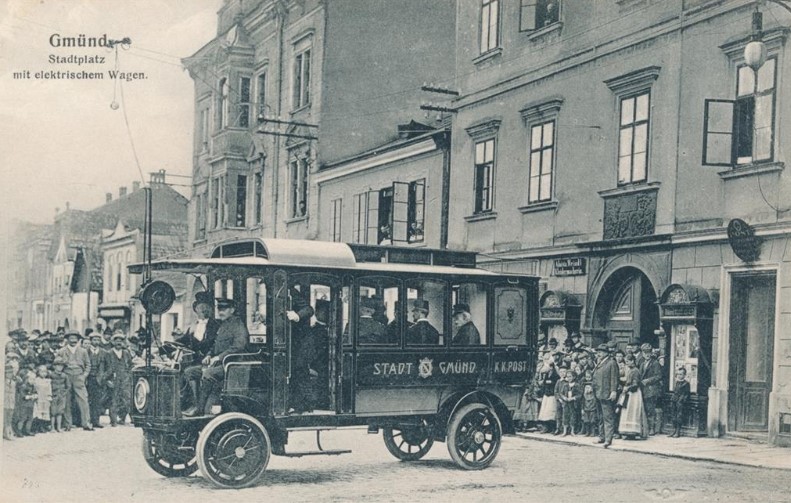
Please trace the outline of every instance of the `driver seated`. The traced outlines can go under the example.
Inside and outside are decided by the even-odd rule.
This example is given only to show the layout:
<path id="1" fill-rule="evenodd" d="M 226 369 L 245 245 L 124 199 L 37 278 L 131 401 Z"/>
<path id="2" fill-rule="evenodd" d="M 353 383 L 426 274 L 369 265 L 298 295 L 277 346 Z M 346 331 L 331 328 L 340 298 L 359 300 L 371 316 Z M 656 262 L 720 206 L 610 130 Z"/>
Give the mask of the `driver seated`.
<path id="1" fill-rule="evenodd" d="M 213 318 L 213 296 L 211 292 L 204 291 L 196 293 L 193 308 L 197 318 L 194 324 L 180 337 L 174 341 L 195 352 L 192 364 L 185 367 L 182 376 L 183 381 L 182 388 L 185 392 L 182 396 L 182 403 L 191 404 L 188 410 L 193 414 L 200 395 L 199 389 L 202 373 L 202 360 L 206 357 L 213 347 L 219 327 L 219 322 Z"/>
<path id="2" fill-rule="evenodd" d="M 216 398 L 216 392 L 221 388 L 224 377 L 223 359 L 230 354 L 244 352 L 250 335 L 245 324 L 236 313 L 236 303 L 233 299 L 219 298 L 216 300 L 218 316 L 220 323 L 217 334 L 211 349 L 202 361 L 202 366 L 199 397 L 195 411 L 186 411 L 185 415 L 190 416 L 198 414 L 210 414 Z"/>

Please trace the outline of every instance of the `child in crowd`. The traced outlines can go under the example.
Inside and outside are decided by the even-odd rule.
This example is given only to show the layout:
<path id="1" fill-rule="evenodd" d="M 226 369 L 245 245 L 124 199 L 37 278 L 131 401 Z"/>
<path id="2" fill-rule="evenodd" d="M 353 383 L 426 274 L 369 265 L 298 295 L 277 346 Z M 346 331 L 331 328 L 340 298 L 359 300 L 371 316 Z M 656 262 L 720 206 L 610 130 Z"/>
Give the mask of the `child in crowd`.
<path id="1" fill-rule="evenodd" d="M 686 404 L 690 397 L 690 384 L 686 379 L 686 367 L 680 367 L 676 370 L 673 394 L 671 398 L 671 414 L 674 430 L 670 436 L 677 438 L 681 436 L 681 428 L 683 424 L 684 409 Z"/>
<path id="2" fill-rule="evenodd" d="M 552 425 L 556 420 L 557 403 L 554 391 L 556 383 L 559 377 L 555 369 L 554 361 L 550 360 L 541 367 L 538 380 L 541 397 L 541 402 L 538 419 L 540 432 L 547 433 Z"/>
<path id="3" fill-rule="evenodd" d="M 37 432 L 44 432 L 49 431 L 50 423 L 50 411 L 52 395 L 51 382 L 48 376 L 48 370 L 46 365 L 40 365 L 37 370 L 37 376 L 35 380 L 35 386 L 37 397 L 34 407 L 34 430 Z"/>
<path id="4" fill-rule="evenodd" d="M 575 436 L 578 432 L 576 428 L 578 415 L 578 408 L 582 392 L 581 387 L 577 381 L 576 374 L 572 371 L 568 371 L 565 378 L 566 384 L 564 387 L 564 395 L 562 399 L 563 405 L 563 414 L 562 418 L 563 432 L 563 437 L 573 433 Z"/>
<path id="5" fill-rule="evenodd" d="M 592 384 L 587 375 L 591 371 L 587 371 L 586 375 L 586 379 L 583 385 L 582 404 L 582 419 L 583 429 L 582 433 L 587 437 L 597 435 L 596 427 L 598 423 L 597 401 L 594 392 Z"/>
<path id="6" fill-rule="evenodd" d="M 556 427 L 553 435 L 559 435 L 562 430 L 563 411 L 565 403 L 563 399 L 568 387 L 566 379 L 568 372 L 568 368 L 564 367 L 560 367 L 558 371 L 559 375 L 559 380 L 555 383 L 554 393 L 556 400 L 556 416 L 555 421 Z"/>
<path id="7" fill-rule="evenodd" d="M 61 431 L 65 410 L 67 395 L 68 384 L 67 380 L 68 378 L 64 372 L 65 360 L 61 357 L 56 357 L 53 363 L 53 369 L 50 375 L 51 395 L 52 397 L 50 405 L 51 426 L 53 430 L 59 432 Z"/>
<path id="8" fill-rule="evenodd" d="M 17 387 L 16 407 L 17 411 L 17 430 L 20 435 L 27 436 L 34 436 L 32 429 L 34 405 L 37 399 L 35 384 L 36 375 L 34 371 L 23 369 L 20 372 L 21 377 Z"/>
<path id="9" fill-rule="evenodd" d="M 8 352 L 5 360 L 4 413 L 3 439 L 8 440 L 12 440 L 14 436 L 12 423 L 14 418 L 17 382 L 17 375 L 19 368 L 19 356 L 14 352 Z"/>

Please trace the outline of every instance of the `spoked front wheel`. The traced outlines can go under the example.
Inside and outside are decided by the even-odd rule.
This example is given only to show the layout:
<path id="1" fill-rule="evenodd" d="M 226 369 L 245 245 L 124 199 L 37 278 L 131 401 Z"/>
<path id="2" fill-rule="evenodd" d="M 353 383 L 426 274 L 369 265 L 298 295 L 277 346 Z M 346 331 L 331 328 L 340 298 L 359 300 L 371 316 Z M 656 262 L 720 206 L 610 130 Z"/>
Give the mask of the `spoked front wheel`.
<path id="1" fill-rule="evenodd" d="M 242 413 L 227 413 L 216 417 L 205 426 L 199 437 L 197 447 L 197 461 L 203 475 L 217 485 L 226 488 L 241 488 L 253 485 L 264 472 L 271 455 L 271 442 L 265 427 L 253 417 Z"/>
<path id="2" fill-rule="evenodd" d="M 426 425 L 420 425 L 401 428 L 385 428 L 383 431 L 384 442 L 389 452 L 398 459 L 406 461 L 412 461 L 420 459 L 427 454 L 433 445 L 433 441 L 430 428 Z"/>
<path id="3" fill-rule="evenodd" d="M 146 432 L 143 437 L 142 448 L 145 461 L 155 472 L 166 477 L 185 477 L 190 475 L 198 469 L 193 436 L 191 442 L 187 439 L 182 442 L 162 434 L 150 433 Z"/>
<path id="4" fill-rule="evenodd" d="M 502 437 L 502 430 L 500 421 L 494 410 L 488 405 L 481 403 L 472 403 L 461 407 L 453 413 L 448 428 L 447 443 L 449 452 L 454 462 L 461 467 L 468 470 L 480 470 L 490 465 L 495 458 L 500 448 Z"/>

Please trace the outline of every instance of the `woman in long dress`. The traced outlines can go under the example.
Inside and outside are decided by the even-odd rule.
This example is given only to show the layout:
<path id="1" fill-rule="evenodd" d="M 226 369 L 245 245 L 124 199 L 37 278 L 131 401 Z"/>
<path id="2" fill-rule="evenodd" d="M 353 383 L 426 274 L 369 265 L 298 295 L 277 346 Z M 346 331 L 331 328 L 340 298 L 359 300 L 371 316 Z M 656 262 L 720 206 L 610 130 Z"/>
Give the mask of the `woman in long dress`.
<path id="1" fill-rule="evenodd" d="M 644 408 L 642 394 L 640 387 L 640 372 L 636 365 L 635 358 L 630 354 L 625 356 L 625 361 L 627 366 L 626 373 L 626 378 L 623 391 L 626 395 L 626 402 L 625 407 L 621 412 L 618 432 L 627 439 L 634 439 L 636 436 L 647 437 L 648 427 L 647 417 Z"/>
<path id="2" fill-rule="evenodd" d="M 543 395 L 539 412 L 538 420 L 542 434 L 550 431 L 554 431 L 556 424 L 557 404 L 555 394 L 555 386 L 559 378 L 559 374 L 556 370 L 554 361 L 550 361 L 542 367 L 540 375 L 540 385 Z"/>

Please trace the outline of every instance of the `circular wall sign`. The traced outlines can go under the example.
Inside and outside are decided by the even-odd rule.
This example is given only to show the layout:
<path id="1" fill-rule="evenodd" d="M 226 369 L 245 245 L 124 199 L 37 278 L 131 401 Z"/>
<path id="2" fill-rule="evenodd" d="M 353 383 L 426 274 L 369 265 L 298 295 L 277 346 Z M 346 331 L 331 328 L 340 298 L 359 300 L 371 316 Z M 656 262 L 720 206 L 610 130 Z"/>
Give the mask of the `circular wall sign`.
<path id="1" fill-rule="evenodd" d="M 756 261 L 760 257 L 761 239 L 755 235 L 754 229 L 747 223 L 740 219 L 732 219 L 729 223 L 727 229 L 728 238 L 733 251 L 739 258 L 746 262 L 751 262 Z"/>

